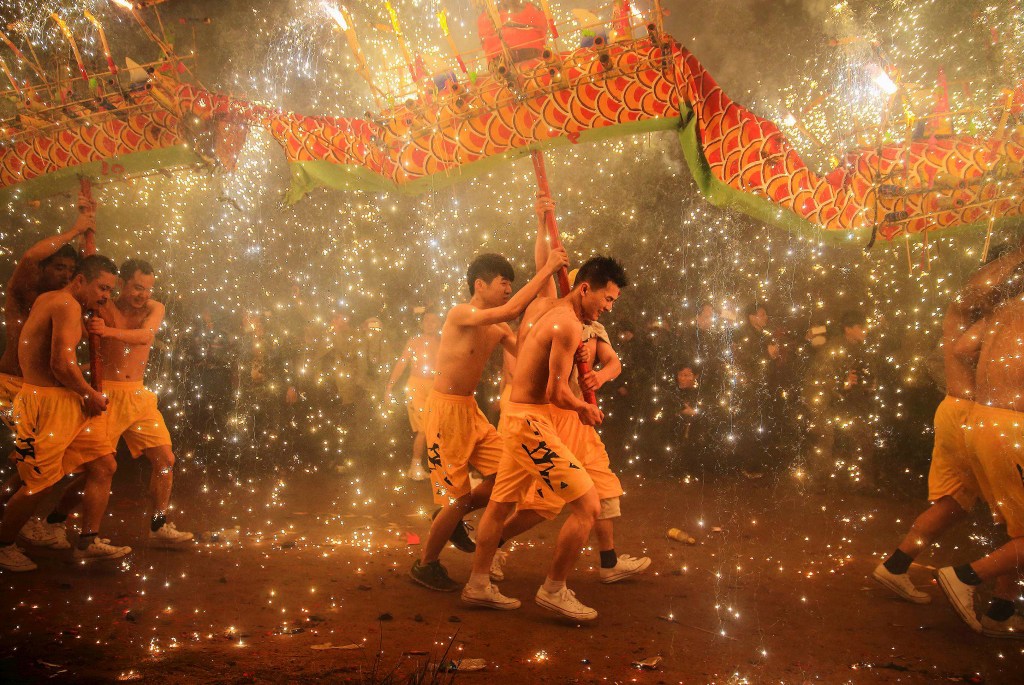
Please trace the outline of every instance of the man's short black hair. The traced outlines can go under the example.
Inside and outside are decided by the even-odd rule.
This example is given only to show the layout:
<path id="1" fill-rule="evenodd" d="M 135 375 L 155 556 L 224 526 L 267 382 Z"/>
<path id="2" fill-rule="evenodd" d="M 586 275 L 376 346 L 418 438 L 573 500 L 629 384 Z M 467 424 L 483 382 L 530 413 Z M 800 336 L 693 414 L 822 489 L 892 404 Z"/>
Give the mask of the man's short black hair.
<path id="1" fill-rule="evenodd" d="M 87 282 L 91 282 L 105 272 L 117 276 L 118 272 L 115 262 L 110 258 L 97 254 L 82 258 L 77 264 L 74 274 L 74 276 L 83 275 Z"/>
<path id="2" fill-rule="evenodd" d="M 494 253 L 485 253 L 476 257 L 470 265 L 467 272 L 467 278 L 469 290 L 471 296 L 475 294 L 475 281 L 479 278 L 489 283 L 496 277 L 500 276 L 510 281 L 514 281 L 514 270 L 510 263 L 501 255 Z"/>
<path id="3" fill-rule="evenodd" d="M 54 261 L 60 259 L 69 259 L 77 266 L 79 257 L 77 252 L 72 245 L 67 243 L 63 245 L 51 255 L 40 261 L 40 267 L 45 268 Z"/>
<path id="4" fill-rule="evenodd" d="M 609 256 L 598 255 L 587 260 L 578 270 L 575 281 L 575 287 L 585 282 L 595 289 L 604 288 L 611 281 L 621 288 L 628 286 L 628 279 L 621 263 Z"/>
<path id="5" fill-rule="evenodd" d="M 851 328 L 859 325 L 862 326 L 866 325 L 867 321 L 866 315 L 861 310 L 848 310 L 843 312 L 840 318 L 840 324 L 843 329 Z"/>
<path id="6" fill-rule="evenodd" d="M 119 275 L 122 280 L 127 281 L 131 279 L 138 270 L 145 275 L 152 275 L 154 272 L 152 265 L 147 261 L 141 259 L 129 258 L 122 263 L 119 271 Z"/>
<path id="7" fill-rule="evenodd" d="M 748 317 L 753 316 L 757 314 L 758 310 L 763 309 L 768 312 L 767 306 L 764 302 L 760 302 L 754 301 L 749 304 L 745 307 L 744 312 L 745 316 Z"/>

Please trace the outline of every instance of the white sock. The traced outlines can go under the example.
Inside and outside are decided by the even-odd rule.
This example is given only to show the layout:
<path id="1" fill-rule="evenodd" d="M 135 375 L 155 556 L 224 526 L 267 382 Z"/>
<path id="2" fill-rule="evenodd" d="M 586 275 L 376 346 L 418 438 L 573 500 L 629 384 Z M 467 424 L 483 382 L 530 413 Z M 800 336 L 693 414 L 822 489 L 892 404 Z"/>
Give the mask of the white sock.
<path id="1" fill-rule="evenodd" d="M 486 589 L 490 584 L 489 573 L 471 573 L 467 586 L 472 589 L 481 590 Z"/>
<path id="2" fill-rule="evenodd" d="M 560 592 L 566 588 L 566 581 L 556 581 L 552 580 L 548 577 L 546 577 L 542 587 L 544 591 L 551 594 L 555 594 Z"/>

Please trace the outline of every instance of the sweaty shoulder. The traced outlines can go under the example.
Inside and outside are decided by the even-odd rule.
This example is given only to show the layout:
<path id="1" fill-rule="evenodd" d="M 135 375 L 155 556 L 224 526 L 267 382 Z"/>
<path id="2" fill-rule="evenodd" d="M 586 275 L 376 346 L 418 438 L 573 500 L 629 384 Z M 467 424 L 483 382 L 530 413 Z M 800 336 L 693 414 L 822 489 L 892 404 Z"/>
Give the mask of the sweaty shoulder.
<path id="1" fill-rule="evenodd" d="M 48 309 L 56 313 L 72 315 L 81 314 L 81 306 L 77 300 L 68 293 L 62 290 L 50 292 L 41 294 L 36 300 L 32 310 Z"/>

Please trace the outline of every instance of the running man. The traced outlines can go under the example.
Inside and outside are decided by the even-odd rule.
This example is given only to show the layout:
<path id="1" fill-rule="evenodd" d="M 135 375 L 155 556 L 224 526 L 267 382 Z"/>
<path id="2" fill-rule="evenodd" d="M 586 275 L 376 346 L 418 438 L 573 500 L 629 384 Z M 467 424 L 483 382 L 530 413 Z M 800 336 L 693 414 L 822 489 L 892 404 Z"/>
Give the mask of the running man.
<path id="1" fill-rule="evenodd" d="M 435 516 L 421 555 L 409 572 L 414 581 L 426 587 L 442 591 L 455 591 L 460 587 L 449 575 L 439 559 L 442 549 L 457 530 L 466 533 L 461 521 L 465 515 L 486 505 L 491 493 L 502 450 L 500 438 L 477 405 L 474 395 L 485 365 L 499 341 L 506 349 L 514 349 L 515 338 L 507 322 L 519 316 L 556 272 L 568 264 L 565 250 L 553 250 L 544 268 L 515 295 L 511 295 L 514 270 L 504 257 L 487 253 L 476 258 L 468 269 L 467 277 L 471 298 L 469 302 L 457 305 L 450 310 L 442 328 L 434 386 L 427 398 L 424 428 L 434 501 L 443 507 Z M 471 489 L 468 469 L 471 465 L 484 476 L 483 482 Z M 460 549 L 473 551 L 467 533 Z"/>
<path id="2" fill-rule="evenodd" d="M 517 360 L 504 426 L 502 457 L 493 491 L 480 525 L 472 574 L 461 595 L 464 602 L 499 609 L 518 609 L 520 600 L 504 596 L 490 581 L 489 573 L 505 524 L 513 509 L 534 491 L 563 499 L 572 509 L 560 532 L 547 578 L 534 596 L 537 604 L 577 621 L 594 620 L 598 612 L 580 602 L 566 584 L 568 574 L 575 564 L 601 511 L 600 497 L 590 476 L 559 436 L 552 421 L 551 405 L 577 413 L 582 424 L 592 426 L 604 420 L 601 410 L 575 397 L 569 384 L 575 353 L 582 340 L 582 324 L 596 321 L 601 313 L 610 310 L 628 281 L 620 264 L 609 257 L 594 257 L 580 267 L 574 288 L 560 299 L 540 298 L 526 310 L 519 331 Z"/>
<path id="3" fill-rule="evenodd" d="M 935 540 L 967 516 L 981 493 L 979 482 L 972 472 L 963 430 L 974 404 L 977 355 L 959 355 L 958 342 L 977 321 L 991 313 L 992 307 L 1007 296 L 1007 279 L 1024 260 L 1024 248 L 1019 248 L 991 261 L 976 272 L 948 307 L 943 320 L 942 341 L 946 388 L 946 396 L 935 412 L 934 425 L 935 439 L 928 479 L 928 496 L 931 506 L 919 515 L 897 548 L 872 574 L 875 580 L 907 601 L 919 604 L 931 603 L 931 596 L 917 589 L 908 574 L 908 569 L 919 554 Z M 999 584 L 1011 593 L 1005 597 L 1013 597 L 1006 576 Z M 985 492 L 985 499 L 995 512 L 990 494 Z"/>
<path id="4" fill-rule="evenodd" d="M 410 425 L 414 435 L 411 462 L 406 477 L 415 481 L 421 481 L 429 477 L 423 466 L 423 460 L 426 453 L 426 439 L 423 429 L 423 419 L 426 401 L 433 384 L 440 338 L 441 321 L 436 313 L 428 311 L 423 314 L 421 325 L 421 334 L 408 340 L 401 356 L 394 367 L 386 387 L 386 401 L 390 403 L 394 386 L 408 368 L 409 372 L 405 387 L 406 406 Z"/>
<path id="5" fill-rule="evenodd" d="M 25 382 L 14 403 L 17 467 L 23 484 L 7 504 L 0 528 L 0 568 L 15 571 L 31 571 L 37 566 L 15 546 L 16 537 L 31 515 L 41 496 L 67 474 L 84 469 L 86 476 L 82 528 L 74 553 L 75 560 L 117 559 L 130 552 L 132 548 L 113 546 L 99 540 L 98 535 L 109 497 L 111 480 L 117 466 L 106 435 L 106 398 L 85 381 L 76 359 L 76 349 L 83 337 L 83 310 L 96 310 L 105 305 L 116 283 L 116 265 L 106 257 L 94 255 L 80 260 L 72 280 L 64 288 L 38 296 L 23 326 L 19 342 L 19 364 Z"/>
<path id="6" fill-rule="evenodd" d="M 999 581 L 1004 575 L 1014 580 L 1024 572 L 1024 465 L 1024 361 L 1020 354 L 1020 341 L 1024 333 L 1024 295 L 1018 294 L 985 318 L 973 325 L 958 344 L 958 351 L 966 356 L 980 348 L 975 379 L 975 401 L 965 425 L 965 441 L 974 474 L 983 492 L 987 492 L 1006 525 L 1010 541 L 982 559 L 963 565 L 940 568 L 935 572 L 938 584 L 961 619 L 974 631 L 992 637 L 1021 639 L 1024 634 L 1024 617 L 1016 613 L 1011 595 L 999 592 Z M 978 585 L 990 580 L 997 580 L 996 591 L 988 612 L 979 620 L 974 607 L 975 592 Z M 1018 269 L 1013 278 L 1018 293 L 1024 276 Z"/>

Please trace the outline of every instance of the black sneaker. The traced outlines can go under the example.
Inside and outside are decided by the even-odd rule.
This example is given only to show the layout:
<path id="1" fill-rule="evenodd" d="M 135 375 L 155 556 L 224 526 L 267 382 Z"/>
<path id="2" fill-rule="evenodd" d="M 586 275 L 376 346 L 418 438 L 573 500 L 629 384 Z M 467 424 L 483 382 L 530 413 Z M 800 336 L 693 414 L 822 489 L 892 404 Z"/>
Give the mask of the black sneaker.
<path id="1" fill-rule="evenodd" d="M 460 520 L 450 537 L 449 542 L 458 550 L 468 554 L 475 553 L 476 549 L 475 541 L 470 537 L 469 532 L 473 527 Z M 431 519 L 434 520 L 441 510 L 440 508 L 433 512 Z"/>
<path id="2" fill-rule="evenodd" d="M 424 565 L 417 558 L 409 573 L 410 577 L 416 582 L 430 589 L 445 592 L 451 592 L 460 589 L 461 585 L 450 578 L 444 566 L 437 560 Z"/>

